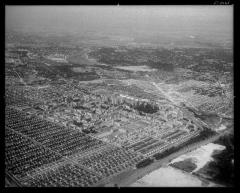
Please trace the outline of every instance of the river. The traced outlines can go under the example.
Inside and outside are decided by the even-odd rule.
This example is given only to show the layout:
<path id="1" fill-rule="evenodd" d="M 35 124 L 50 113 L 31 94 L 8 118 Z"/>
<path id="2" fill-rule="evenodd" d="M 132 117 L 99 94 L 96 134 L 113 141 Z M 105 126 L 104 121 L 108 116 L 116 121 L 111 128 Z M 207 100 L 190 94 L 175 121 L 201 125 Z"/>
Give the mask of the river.
<path id="1" fill-rule="evenodd" d="M 213 183 L 206 180 L 203 180 L 196 176 L 178 169 L 172 167 L 168 165 L 169 166 L 163 167 L 162 167 L 148 174 L 134 183 L 129 186 L 136 187 L 199 187 L 220 186 L 217 184 Z M 197 167 L 194 171 L 195 172 L 197 171 L 206 165 L 209 161 L 213 161 L 212 155 L 215 150 L 221 151 L 225 149 L 225 146 L 220 145 L 212 143 L 203 146 L 195 150 L 180 156 L 170 162 L 169 164 L 187 159 L 192 158 Z"/>

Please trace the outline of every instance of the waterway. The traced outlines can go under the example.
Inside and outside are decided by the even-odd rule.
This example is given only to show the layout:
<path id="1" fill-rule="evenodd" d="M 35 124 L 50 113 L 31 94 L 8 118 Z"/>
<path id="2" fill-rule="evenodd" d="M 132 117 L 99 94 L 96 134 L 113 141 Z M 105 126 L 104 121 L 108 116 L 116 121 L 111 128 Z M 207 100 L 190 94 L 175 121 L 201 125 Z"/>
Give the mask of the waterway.
<path id="1" fill-rule="evenodd" d="M 190 158 L 194 161 L 192 162 L 197 165 L 196 169 L 195 169 L 190 173 L 196 172 L 205 166 L 208 162 L 213 161 L 214 161 L 212 157 L 213 152 L 217 150 L 217 151 L 221 151 L 225 149 L 225 146 L 220 145 L 218 144 L 210 143 L 208 144 L 203 146 L 193 151 L 178 157 L 170 162 L 170 164 L 173 163 L 186 160 Z"/>
<path id="2" fill-rule="evenodd" d="M 168 167 L 162 167 L 145 176 L 141 179 L 131 185 L 131 187 L 201 187 L 203 182 L 196 177 L 180 170 L 178 170 L 170 166 L 166 166 Z"/>
<path id="3" fill-rule="evenodd" d="M 213 161 L 212 155 L 214 151 L 219 150 L 217 151 L 221 151 L 225 149 L 225 146 L 220 145 L 212 143 L 202 146 L 195 150 L 180 156 L 172 160 L 166 167 L 162 167 L 146 175 L 145 176 L 129 186 L 134 187 L 200 187 L 219 186 L 219 185 L 209 181 L 201 179 L 198 177 L 194 175 L 192 175 L 192 172 L 196 172 L 200 169 L 204 167 L 208 162 Z M 188 173 L 170 166 L 168 165 L 175 162 L 176 162 L 185 160 L 191 158 L 197 166 L 196 170 L 195 168 L 191 173 Z"/>

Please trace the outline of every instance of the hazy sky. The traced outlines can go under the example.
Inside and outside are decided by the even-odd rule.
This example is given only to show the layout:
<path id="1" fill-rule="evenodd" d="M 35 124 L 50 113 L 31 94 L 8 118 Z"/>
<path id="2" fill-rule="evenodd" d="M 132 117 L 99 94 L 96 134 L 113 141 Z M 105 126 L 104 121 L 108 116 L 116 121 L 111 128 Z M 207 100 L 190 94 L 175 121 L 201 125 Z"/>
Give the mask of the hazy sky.
<path id="1" fill-rule="evenodd" d="M 90 30 L 102 32 L 110 32 L 121 31 L 138 33 L 142 31 L 153 33 L 159 33 L 167 31 L 176 32 L 183 31 L 188 32 L 211 31 L 215 33 L 231 33 L 233 26 L 233 6 L 185 6 L 180 6 L 6 6 L 6 25 L 7 29 L 20 29 L 18 28 L 37 31 L 46 30 L 60 32 L 66 31 L 73 32 L 75 31 L 82 32 Z"/>

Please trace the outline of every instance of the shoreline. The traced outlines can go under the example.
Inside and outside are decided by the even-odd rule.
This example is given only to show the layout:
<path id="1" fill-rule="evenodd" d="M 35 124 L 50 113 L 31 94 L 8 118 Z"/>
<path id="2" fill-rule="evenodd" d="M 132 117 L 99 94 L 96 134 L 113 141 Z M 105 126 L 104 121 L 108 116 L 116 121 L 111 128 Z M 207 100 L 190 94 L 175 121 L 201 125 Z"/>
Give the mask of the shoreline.
<path id="1" fill-rule="evenodd" d="M 154 171 L 160 168 L 168 165 L 173 159 L 178 157 L 183 154 L 185 154 L 198 148 L 202 146 L 212 142 L 216 140 L 225 133 L 223 131 L 223 133 L 216 135 L 205 140 L 192 145 L 192 147 L 187 149 L 185 148 L 164 158 L 160 160 L 155 160 L 152 164 L 147 167 L 144 168 L 134 169 L 133 168 L 114 177 L 112 179 L 107 182 L 106 182 L 104 186 L 108 187 L 112 187 L 117 185 L 119 187 L 128 187 L 130 186 L 138 180 L 149 174 Z"/>

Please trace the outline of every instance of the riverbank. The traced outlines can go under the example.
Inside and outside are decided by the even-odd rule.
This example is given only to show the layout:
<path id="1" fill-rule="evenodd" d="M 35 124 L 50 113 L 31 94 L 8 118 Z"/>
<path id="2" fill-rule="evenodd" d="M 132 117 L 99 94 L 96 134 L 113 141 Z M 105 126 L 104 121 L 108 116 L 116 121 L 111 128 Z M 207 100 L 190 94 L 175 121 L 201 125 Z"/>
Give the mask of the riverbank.
<path id="1" fill-rule="evenodd" d="M 178 169 L 176 169 L 170 166 L 166 166 L 168 167 L 162 167 L 157 170 L 156 170 L 148 175 L 145 176 L 141 179 L 129 186 L 134 187 L 206 187 L 213 186 L 211 187 L 218 186 L 219 185 L 206 181 L 207 180 L 202 180 L 195 176 L 191 174 Z"/>
<path id="2" fill-rule="evenodd" d="M 155 160 L 155 162 L 148 166 L 144 168 L 136 169 L 130 169 L 130 170 L 118 175 L 119 176 L 114 177 L 108 182 L 107 182 L 105 186 L 113 186 L 118 185 L 116 186 L 124 187 L 129 186 L 153 171 L 159 169 L 160 167 L 167 166 L 169 162 L 175 158 L 179 157 L 181 155 L 194 150 L 202 146 L 217 140 L 219 137 L 223 135 L 223 133 L 219 134 L 218 134 L 207 139 L 192 145 L 191 147 L 185 148 L 182 149 L 177 152 L 170 155 L 160 160 Z"/>
<path id="3" fill-rule="evenodd" d="M 178 162 L 187 161 L 190 159 L 197 167 L 190 171 L 191 173 L 196 172 L 202 168 L 209 162 L 213 161 L 213 160 L 212 156 L 215 151 L 221 151 L 225 149 L 225 146 L 220 145 L 218 144 L 210 143 L 208 144 L 203 146 L 191 152 L 185 154 L 173 160 L 172 160 L 170 164 L 173 164 Z"/>

